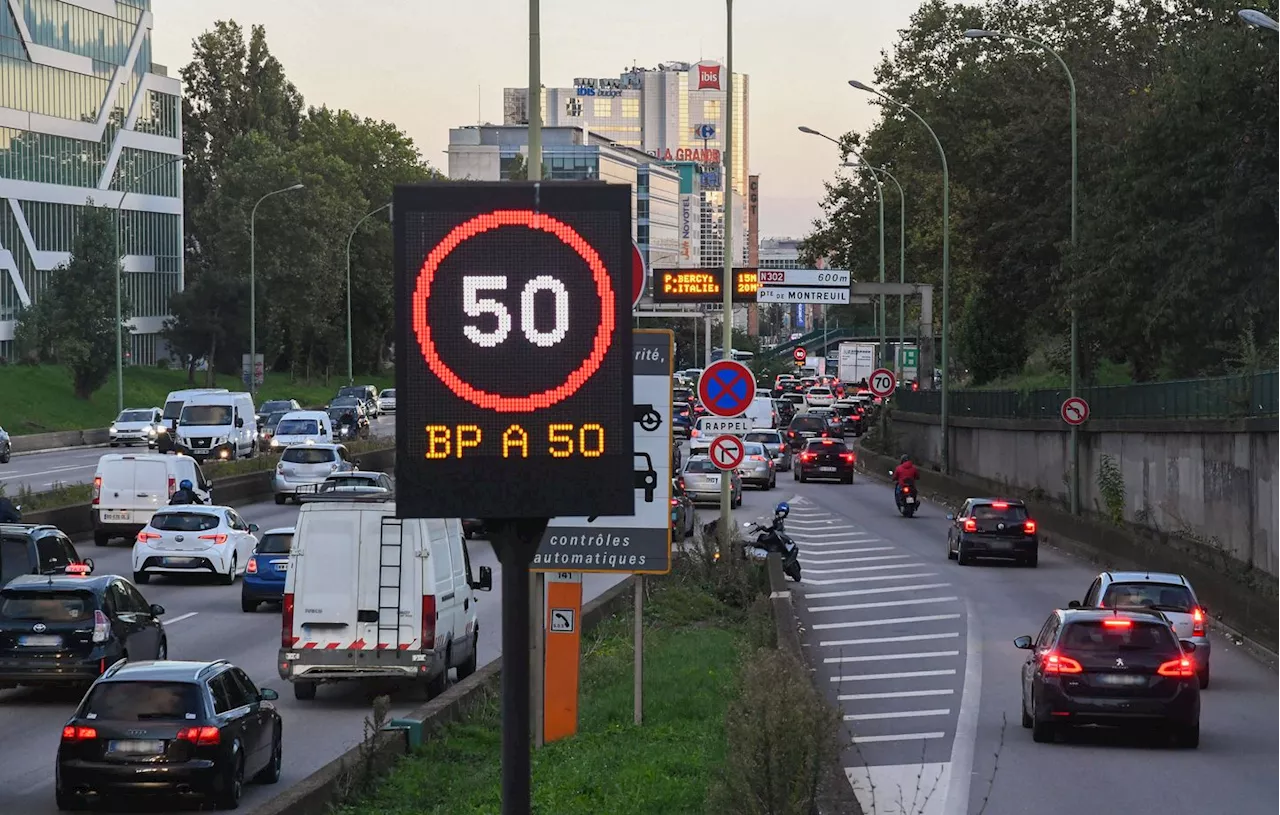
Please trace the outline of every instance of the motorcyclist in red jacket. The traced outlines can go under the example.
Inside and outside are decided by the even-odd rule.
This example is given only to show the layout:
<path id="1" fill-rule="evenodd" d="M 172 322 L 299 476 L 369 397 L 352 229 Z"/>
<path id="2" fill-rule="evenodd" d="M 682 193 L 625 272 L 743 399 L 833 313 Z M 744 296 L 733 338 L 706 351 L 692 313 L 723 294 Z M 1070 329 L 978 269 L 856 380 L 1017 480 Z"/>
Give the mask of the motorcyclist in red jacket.
<path id="1" fill-rule="evenodd" d="M 899 493 L 902 485 L 906 482 L 913 482 L 918 479 L 918 469 L 911 460 L 909 456 L 904 454 L 900 460 L 900 464 L 894 469 L 893 474 L 895 486 L 895 496 Z"/>

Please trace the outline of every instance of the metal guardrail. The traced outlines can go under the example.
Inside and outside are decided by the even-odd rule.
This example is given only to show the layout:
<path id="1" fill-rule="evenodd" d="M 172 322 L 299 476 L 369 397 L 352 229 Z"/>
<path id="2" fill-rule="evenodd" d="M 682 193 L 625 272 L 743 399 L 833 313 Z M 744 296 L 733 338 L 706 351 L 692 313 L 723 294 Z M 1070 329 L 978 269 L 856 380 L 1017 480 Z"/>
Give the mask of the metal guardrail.
<path id="1" fill-rule="evenodd" d="M 1280 371 L 1263 373 L 1129 385 L 1083 387 L 1078 394 L 1089 403 L 1091 419 L 1188 419 L 1270 417 L 1280 415 Z M 955 417 L 1010 419 L 1058 419 L 1061 404 L 1071 394 L 1067 388 L 1025 391 L 962 389 L 950 393 L 950 416 Z M 941 406 L 941 391 L 913 391 L 899 390 L 893 399 L 895 408 L 907 412 L 939 414 Z"/>

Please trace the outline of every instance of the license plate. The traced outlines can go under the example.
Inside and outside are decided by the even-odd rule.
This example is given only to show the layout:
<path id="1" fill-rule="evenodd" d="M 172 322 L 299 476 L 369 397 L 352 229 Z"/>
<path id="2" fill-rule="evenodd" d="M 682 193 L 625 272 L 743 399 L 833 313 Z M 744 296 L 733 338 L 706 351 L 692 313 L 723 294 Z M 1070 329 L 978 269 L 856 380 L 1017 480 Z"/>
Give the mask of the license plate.
<path id="1" fill-rule="evenodd" d="M 1140 675 L 1122 674 L 1103 674 L 1098 676 L 1098 680 L 1101 684 L 1110 685 L 1129 686 L 1146 684 L 1146 678 Z"/>
<path id="2" fill-rule="evenodd" d="M 19 645 L 27 647 L 43 647 L 45 648 L 61 646 L 62 640 L 60 636 L 54 635 L 24 635 L 19 638 Z"/>
<path id="3" fill-rule="evenodd" d="M 280 562 L 275 564 L 275 569 L 278 571 L 288 571 L 288 562 Z"/>
<path id="4" fill-rule="evenodd" d="M 100 516 L 102 521 L 107 522 L 127 522 L 129 519 L 129 512 L 125 511 L 103 511 Z"/>
<path id="5" fill-rule="evenodd" d="M 903 500 L 907 504 L 915 504 L 917 500 L 913 497 L 907 497 Z"/>
<path id="6" fill-rule="evenodd" d="M 165 566 L 175 567 L 188 566 L 194 562 L 191 558 L 181 557 L 166 557 L 162 559 L 162 564 Z"/>
<path id="7" fill-rule="evenodd" d="M 111 740 L 108 745 L 108 752 L 133 755 L 156 755 L 165 753 L 165 744 L 163 740 Z"/>
<path id="8" fill-rule="evenodd" d="M 819 472 L 836 472 L 837 468 L 835 467 L 825 466 L 819 468 Z"/>

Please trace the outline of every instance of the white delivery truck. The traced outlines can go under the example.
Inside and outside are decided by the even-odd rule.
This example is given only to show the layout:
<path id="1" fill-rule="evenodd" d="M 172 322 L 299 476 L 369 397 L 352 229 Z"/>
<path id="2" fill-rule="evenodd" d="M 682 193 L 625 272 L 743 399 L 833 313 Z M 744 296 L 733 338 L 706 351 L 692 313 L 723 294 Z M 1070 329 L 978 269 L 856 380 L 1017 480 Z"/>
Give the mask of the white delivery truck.
<path id="1" fill-rule="evenodd" d="M 394 502 L 348 498 L 305 503 L 298 514 L 283 596 L 282 641 L 277 663 L 280 676 L 293 684 L 296 699 L 313 700 L 318 684 L 369 678 L 401 678 L 424 682 L 431 697 L 445 691 L 449 668 L 456 668 L 460 680 L 476 671 L 479 634 L 475 592 L 492 589 L 492 569 L 480 566 L 478 580 L 473 580 L 470 558 L 460 519 L 397 519 Z"/>
<path id="2" fill-rule="evenodd" d="M 193 458 L 183 455 L 109 453 L 100 457 L 92 483 L 91 516 L 95 546 L 107 546 L 113 537 L 130 540 L 148 524 L 157 510 L 168 505 L 171 497 L 184 481 L 191 481 L 194 491 L 203 503 L 211 504 L 213 500 L 212 487 Z"/>
<path id="3" fill-rule="evenodd" d="M 868 379 L 876 368 L 876 356 L 877 344 L 873 342 L 841 342 L 838 348 L 838 375 L 840 380 L 847 385 L 854 385 Z"/>

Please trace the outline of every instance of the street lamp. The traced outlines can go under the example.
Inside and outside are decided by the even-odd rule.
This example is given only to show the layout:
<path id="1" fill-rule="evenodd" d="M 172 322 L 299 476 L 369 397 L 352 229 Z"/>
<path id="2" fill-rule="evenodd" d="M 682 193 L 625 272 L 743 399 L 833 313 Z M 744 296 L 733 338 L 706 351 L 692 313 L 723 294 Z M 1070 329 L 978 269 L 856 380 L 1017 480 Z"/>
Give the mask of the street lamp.
<path id="1" fill-rule="evenodd" d="M 837 140 L 811 128 L 804 126 L 799 126 L 799 130 L 803 133 L 814 135 L 827 140 L 858 157 L 861 164 L 851 166 L 859 166 L 872 172 L 872 177 L 875 182 L 878 200 L 879 214 L 879 260 L 880 282 L 885 283 L 885 251 L 884 198 L 882 184 L 872 168 L 866 162 L 857 150 L 842 144 Z M 886 349 L 885 312 L 885 295 L 881 293 L 879 301 L 879 324 L 880 344 L 878 357 L 883 365 Z M 822 354 L 826 354 L 825 343 Z M 824 327 L 826 313 L 824 308 Z"/>
<path id="2" fill-rule="evenodd" d="M 120 230 L 123 205 L 134 183 L 163 168 L 184 161 L 184 156 L 175 156 L 146 170 L 138 175 L 126 178 L 115 212 L 114 253 L 117 265 L 115 277 L 115 306 L 117 358 L 116 362 L 117 374 L 117 405 L 118 413 L 124 411 L 123 362 L 122 293 L 122 284 L 123 264 L 120 247 Z"/>
<path id="3" fill-rule="evenodd" d="M 1078 178 L 1077 117 L 1077 93 L 1073 76 L 1065 61 L 1057 51 L 1042 41 L 1019 35 L 979 29 L 971 29 L 964 32 L 964 37 L 972 39 L 999 38 L 1015 40 L 1039 47 L 1053 57 L 1066 73 L 1069 90 L 1070 143 L 1071 159 L 1070 207 L 1070 240 L 1073 251 L 1077 245 L 1077 200 Z M 1070 306 L 1070 396 L 1078 396 L 1079 380 L 1078 325 L 1078 312 L 1072 294 Z M 1073 424 L 1070 429 L 1071 470 L 1070 506 L 1072 514 L 1078 515 L 1080 511 L 1080 479 L 1078 427 Z"/>
<path id="4" fill-rule="evenodd" d="M 941 464 L 943 473 L 950 473 L 949 405 L 949 287 L 950 265 L 949 238 L 949 174 L 945 151 L 936 134 L 926 121 L 908 105 L 885 95 L 876 89 L 856 80 L 849 80 L 850 87 L 871 93 L 883 100 L 897 106 L 908 113 L 924 126 L 934 141 L 941 159 L 943 196 L 942 203 L 943 236 L 942 305 L 942 376 L 940 421 L 941 437 Z"/>
<path id="5" fill-rule="evenodd" d="M 259 205 L 268 198 L 286 192 L 304 189 L 304 184 L 297 183 L 288 187 L 269 192 L 258 199 L 251 212 L 251 259 L 250 280 L 251 340 L 249 360 L 249 383 L 250 393 L 256 394 L 257 383 L 256 378 L 256 213 Z"/>
<path id="6" fill-rule="evenodd" d="M 900 284 L 905 284 L 905 197 L 902 187 L 894 175 L 882 166 L 868 168 L 874 172 L 882 174 L 889 178 L 898 188 L 900 203 Z M 905 304 L 907 297 L 905 294 L 899 297 L 900 303 L 899 318 L 899 344 L 897 353 L 895 357 L 895 370 L 901 375 L 901 356 L 905 341 Z M 855 167 L 859 165 L 851 162 L 845 162 L 844 167 Z"/>
<path id="7" fill-rule="evenodd" d="M 1260 28 L 1265 28 L 1274 31 L 1280 31 L 1280 23 L 1266 14 L 1256 9 L 1243 9 L 1238 11 L 1238 15 L 1244 23 L 1250 26 Z"/>
<path id="8" fill-rule="evenodd" d="M 353 372 L 352 315 L 351 246 L 352 241 L 363 222 L 372 216 L 392 206 L 391 201 L 362 216 L 353 227 L 346 243 L 346 273 L 347 351 L 348 385 L 354 385 Z"/>

